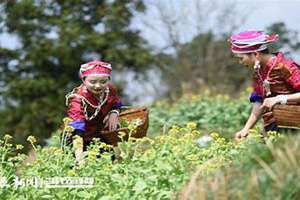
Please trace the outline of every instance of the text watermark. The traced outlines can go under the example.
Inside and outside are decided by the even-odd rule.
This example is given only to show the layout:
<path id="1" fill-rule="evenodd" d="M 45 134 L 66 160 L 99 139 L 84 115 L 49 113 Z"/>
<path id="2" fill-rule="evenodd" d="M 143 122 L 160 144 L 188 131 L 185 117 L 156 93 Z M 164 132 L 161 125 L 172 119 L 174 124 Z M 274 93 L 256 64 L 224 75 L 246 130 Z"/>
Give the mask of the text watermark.
<path id="1" fill-rule="evenodd" d="M 0 188 L 7 188 L 12 187 L 16 189 L 17 188 L 33 187 L 36 188 L 90 188 L 94 186 L 94 178 L 92 177 L 44 177 L 46 178 L 38 177 L 27 177 L 21 178 L 16 176 L 10 180 L 9 181 L 7 177 L 0 177 Z"/>

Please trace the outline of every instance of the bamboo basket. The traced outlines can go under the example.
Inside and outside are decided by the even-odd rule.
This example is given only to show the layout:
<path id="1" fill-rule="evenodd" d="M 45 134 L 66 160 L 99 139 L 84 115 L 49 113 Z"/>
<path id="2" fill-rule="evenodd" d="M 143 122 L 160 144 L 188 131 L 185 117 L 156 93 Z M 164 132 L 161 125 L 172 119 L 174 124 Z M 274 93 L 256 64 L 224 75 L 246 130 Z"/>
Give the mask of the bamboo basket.
<path id="1" fill-rule="evenodd" d="M 120 120 L 124 119 L 130 122 L 138 118 L 142 120 L 141 124 L 137 127 L 136 131 L 132 133 L 131 137 L 137 138 L 141 138 L 145 136 L 146 136 L 149 123 L 148 120 L 149 111 L 146 107 L 143 107 L 139 108 L 134 108 L 128 109 L 123 112 L 121 112 L 119 116 Z M 106 143 L 117 147 L 117 143 L 121 141 L 120 134 L 122 132 L 126 134 L 123 137 L 124 140 L 128 140 L 129 134 L 129 129 L 127 128 L 120 128 L 115 131 L 101 131 L 100 136 L 101 134 L 101 139 Z"/>
<path id="2" fill-rule="evenodd" d="M 300 107 L 299 103 L 298 105 L 294 103 L 294 104 L 281 105 L 279 104 L 274 106 L 272 112 L 275 119 L 278 127 L 283 128 L 293 128 L 300 129 Z"/>

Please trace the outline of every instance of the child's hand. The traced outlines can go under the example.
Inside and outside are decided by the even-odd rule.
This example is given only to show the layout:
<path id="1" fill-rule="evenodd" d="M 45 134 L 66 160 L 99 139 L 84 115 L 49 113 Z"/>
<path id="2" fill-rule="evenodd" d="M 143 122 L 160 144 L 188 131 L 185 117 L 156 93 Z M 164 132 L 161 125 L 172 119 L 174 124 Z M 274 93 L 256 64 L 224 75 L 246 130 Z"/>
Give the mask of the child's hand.
<path id="1" fill-rule="evenodd" d="M 111 112 L 113 113 L 111 113 L 105 117 L 106 118 L 102 121 L 105 123 L 105 127 L 103 128 L 106 128 L 107 128 L 107 126 L 109 131 L 113 131 L 117 129 L 120 125 L 119 121 L 119 117 L 117 113 Z"/>

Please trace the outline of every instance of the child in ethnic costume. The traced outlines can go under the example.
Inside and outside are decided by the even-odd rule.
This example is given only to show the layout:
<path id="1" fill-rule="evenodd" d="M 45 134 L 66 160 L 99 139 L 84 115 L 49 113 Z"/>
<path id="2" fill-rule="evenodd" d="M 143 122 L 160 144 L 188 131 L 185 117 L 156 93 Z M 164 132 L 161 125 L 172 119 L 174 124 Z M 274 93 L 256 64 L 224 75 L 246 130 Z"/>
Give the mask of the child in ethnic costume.
<path id="1" fill-rule="evenodd" d="M 91 143 L 93 138 L 99 138 L 101 141 L 101 131 L 106 130 L 113 131 L 117 129 L 119 125 L 119 109 L 121 108 L 122 104 L 120 97 L 116 94 L 116 90 L 112 83 L 109 83 L 112 69 L 110 64 L 102 61 L 93 61 L 85 64 L 81 65 L 79 73 L 82 83 L 79 87 L 74 88 L 72 92 L 66 95 L 67 113 L 68 116 L 72 121 L 67 124 L 75 129 L 72 136 L 77 135 L 83 139 L 83 151 L 85 151 L 87 146 Z M 67 138 L 68 144 L 72 144 L 72 137 Z"/>
<path id="2" fill-rule="evenodd" d="M 278 129 L 276 122 L 271 111 L 272 107 L 276 104 L 285 104 L 288 102 L 300 101 L 300 67 L 293 61 L 284 57 L 282 53 L 271 54 L 268 49 L 268 44 L 277 40 L 278 40 L 278 35 L 268 35 L 263 32 L 252 30 L 254 31 L 245 31 L 230 37 L 231 47 L 231 51 L 234 53 L 235 57 L 239 59 L 239 63 L 252 68 L 253 72 L 253 91 L 250 97 L 250 100 L 253 104 L 252 111 L 243 129 L 235 134 L 235 138 L 239 140 L 247 137 L 249 131 L 256 123 L 261 116 L 263 117 L 265 131 L 277 131 Z"/>

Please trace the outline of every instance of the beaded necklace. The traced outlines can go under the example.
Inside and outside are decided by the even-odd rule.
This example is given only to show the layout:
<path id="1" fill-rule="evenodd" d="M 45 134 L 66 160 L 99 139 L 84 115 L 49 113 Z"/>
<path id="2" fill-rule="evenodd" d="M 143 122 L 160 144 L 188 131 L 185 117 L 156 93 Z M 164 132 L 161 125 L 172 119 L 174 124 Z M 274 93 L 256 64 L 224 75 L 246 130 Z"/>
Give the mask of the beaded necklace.
<path id="1" fill-rule="evenodd" d="M 267 96 L 267 97 L 271 95 L 270 84 L 269 80 L 267 80 L 269 77 L 270 73 L 275 66 L 277 62 L 277 57 L 274 57 L 270 59 L 274 60 L 273 61 L 271 66 L 268 71 L 266 76 L 265 79 L 263 79 L 260 72 L 260 68 L 255 68 L 255 71 L 263 85 L 264 90 L 263 91 L 263 96 Z"/>
<path id="2" fill-rule="evenodd" d="M 66 97 L 66 104 L 68 107 L 69 101 L 69 99 L 73 97 L 77 97 L 80 98 L 83 105 L 84 111 L 85 119 L 89 121 L 95 118 L 98 114 L 101 109 L 101 108 L 107 101 L 109 94 L 109 87 L 105 88 L 104 92 L 101 92 L 99 96 L 99 102 L 97 106 L 94 105 L 85 98 L 84 96 L 77 94 L 78 88 L 75 88 L 71 91 L 73 92 L 68 93 L 65 97 Z M 95 108 L 95 112 L 90 116 L 88 116 L 87 107 L 87 105 L 92 106 L 90 107 Z"/>

